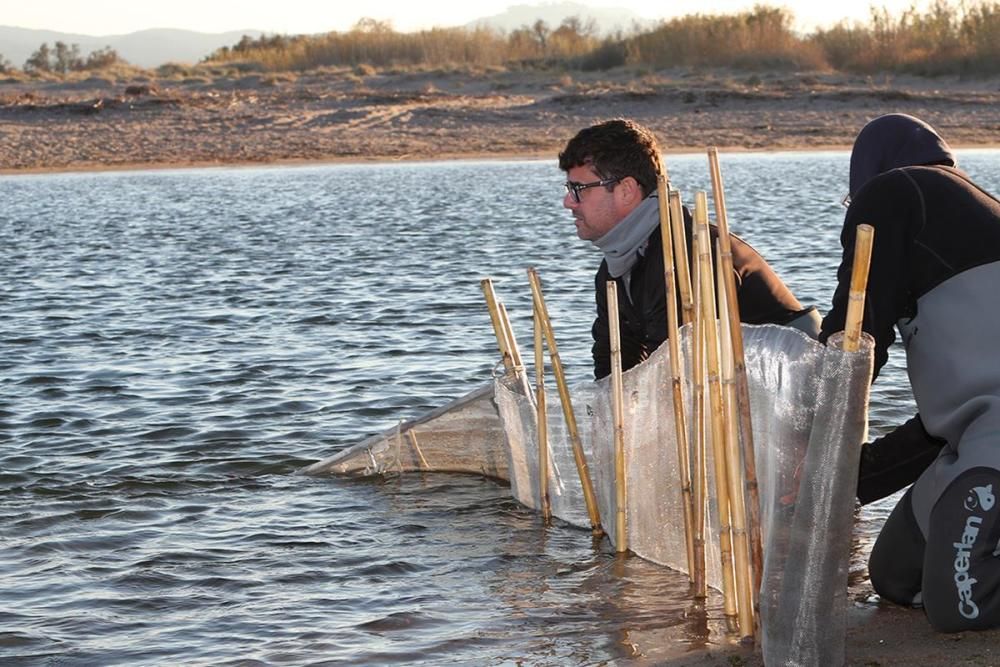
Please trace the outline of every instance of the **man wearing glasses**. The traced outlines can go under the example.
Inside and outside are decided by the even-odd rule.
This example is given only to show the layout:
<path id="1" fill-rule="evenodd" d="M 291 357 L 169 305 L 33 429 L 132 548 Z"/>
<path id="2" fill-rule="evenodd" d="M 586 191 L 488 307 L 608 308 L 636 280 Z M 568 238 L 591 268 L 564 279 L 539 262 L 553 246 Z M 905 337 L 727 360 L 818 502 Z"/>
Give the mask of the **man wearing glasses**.
<path id="1" fill-rule="evenodd" d="M 605 283 L 612 279 L 618 283 L 622 370 L 626 370 L 646 359 L 666 338 L 667 325 L 664 274 L 656 182 L 662 170 L 657 141 L 648 129 L 630 120 L 614 119 L 581 130 L 559 155 L 559 167 L 568 175 L 563 205 L 572 212 L 578 236 L 600 248 L 605 256 L 596 274 L 597 317 L 592 328 L 595 377 L 599 379 L 610 374 L 610 339 Z M 733 263 L 737 276 L 739 308 L 742 322 L 755 324 L 770 323 L 793 326 L 816 338 L 821 320 L 814 307 L 804 308 L 763 258 L 753 248 L 736 236 L 732 236 Z M 690 258 L 691 216 L 685 208 L 684 212 Z M 712 227 L 713 243 L 717 231 Z"/>

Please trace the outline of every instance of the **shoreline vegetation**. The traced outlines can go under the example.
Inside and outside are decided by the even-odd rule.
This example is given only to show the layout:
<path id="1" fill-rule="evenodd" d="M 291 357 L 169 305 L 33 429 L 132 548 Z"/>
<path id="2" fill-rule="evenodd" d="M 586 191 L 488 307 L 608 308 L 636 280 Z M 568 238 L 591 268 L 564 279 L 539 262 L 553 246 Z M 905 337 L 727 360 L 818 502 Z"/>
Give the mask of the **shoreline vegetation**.
<path id="1" fill-rule="evenodd" d="M 667 152 L 697 152 L 714 145 L 723 151 L 847 149 L 866 120 L 889 111 L 912 113 L 932 123 L 955 147 L 1000 145 L 1000 2 L 953 4 L 939 0 L 925 10 L 910 9 L 897 16 L 873 8 L 869 24 L 843 23 L 802 36 L 792 31 L 793 16 L 788 10 L 764 6 L 733 14 L 683 16 L 649 27 L 602 36 L 594 25 L 571 17 L 555 28 L 540 21 L 507 33 L 483 28 L 438 28 L 412 33 L 395 32 L 389 24 L 364 18 L 351 31 L 305 36 L 266 35 L 217 50 L 195 65 L 169 63 L 148 71 L 124 63 L 108 48 L 83 57 L 73 45 L 42 46 L 19 71 L 0 57 L 0 172 L 9 173 L 68 170 L 498 157 L 553 157 L 576 129 L 608 117 L 629 116 L 653 128 Z"/>

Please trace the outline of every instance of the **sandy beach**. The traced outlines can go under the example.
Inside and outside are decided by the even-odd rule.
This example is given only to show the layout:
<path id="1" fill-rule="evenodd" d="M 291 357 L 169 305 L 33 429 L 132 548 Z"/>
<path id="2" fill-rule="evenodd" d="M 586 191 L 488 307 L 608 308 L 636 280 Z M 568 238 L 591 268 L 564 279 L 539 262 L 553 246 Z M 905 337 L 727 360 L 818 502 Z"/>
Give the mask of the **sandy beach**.
<path id="1" fill-rule="evenodd" d="M 370 73 L 366 71 L 332 70 L 298 75 L 266 74 L 157 78 L 151 75 L 123 80 L 95 77 L 69 82 L 0 81 L 0 173 L 348 161 L 429 160 L 494 157 L 535 157 L 552 159 L 577 129 L 609 117 L 631 117 L 653 128 L 667 152 L 693 152 L 715 145 L 724 151 L 763 151 L 848 149 L 865 121 L 886 112 L 906 112 L 928 120 L 954 147 L 1000 146 L 1000 78 L 970 80 L 808 73 L 696 72 L 685 70 L 562 74 L 506 71 Z M 848 665 L 867 666 L 1000 665 L 1000 631 L 946 635 L 933 633 L 922 612 L 878 602 L 863 572 L 851 585 L 847 647 Z M 696 652 L 655 664 L 706 666 L 761 665 L 760 650 L 735 645 Z"/>
<path id="2" fill-rule="evenodd" d="M 849 148 L 857 131 L 870 118 L 889 111 L 912 113 L 932 123 L 955 146 L 988 146 L 1000 144 L 1000 79 L 961 81 L 955 78 L 871 77 L 834 74 L 665 71 L 563 74 L 510 71 L 365 73 L 346 69 L 294 75 L 204 76 L 170 79 L 147 76 L 122 80 L 97 77 L 68 82 L 0 81 L 0 169 L 6 172 L 331 161 L 406 160 L 525 156 L 553 158 L 574 131 L 597 120 L 619 116 L 632 117 L 654 128 L 667 152 L 688 152 L 716 146 L 725 151 Z"/>

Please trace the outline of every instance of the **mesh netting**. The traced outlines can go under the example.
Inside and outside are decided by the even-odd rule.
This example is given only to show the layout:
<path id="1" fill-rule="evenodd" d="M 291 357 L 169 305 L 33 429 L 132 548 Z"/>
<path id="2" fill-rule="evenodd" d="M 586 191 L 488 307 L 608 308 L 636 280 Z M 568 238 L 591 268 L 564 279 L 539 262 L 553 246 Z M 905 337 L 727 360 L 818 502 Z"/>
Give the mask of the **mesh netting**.
<path id="1" fill-rule="evenodd" d="M 846 628 L 846 587 L 860 444 L 866 437 L 868 394 L 872 363 L 872 340 L 865 338 L 860 353 L 844 353 L 832 338 L 830 347 L 817 344 L 799 331 L 784 327 L 743 325 L 765 559 L 760 603 L 762 648 L 766 665 L 843 665 Z M 303 470 L 308 474 L 368 475 L 423 470 L 470 472 L 510 481 L 512 495 L 527 507 L 540 508 L 536 408 L 524 381 L 502 377 L 414 421 L 405 422 Z M 688 568 L 673 409 L 668 345 L 662 345 L 647 361 L 624 374 L 626 481 L 626 517 L 628 548 L 641 557 L 687 573 Z M 570 392 L 602 522 L 613 543 L 616 502 L 610 380 L 577 384 Z M 553 515 L 574 525 L 591 526 L 565 421 L 555 390 L 548 390 L 549 495 Z M 705 467 L 708 472 L 706 547 L 706 577 L 709 585 L 721 590 L 722 574 L 709 428 Z M 690 326 L 681 329 L 682 349 L 690 348 Z M 685 400 L 691 401 L 690 367 L 686 369 Z"/>
<path id="2" fill-rule="evenodd" d="M 363 441 L 335 455 L 304 468 L 304 474 L 333 474 L 360 476 L 423 470 L 474 473 L 504 480 L 508 479 L 510 449 L 506 443 L 503 427 L 498 418 L 494 400 L 493 384 L 489 383 L 415 420 L 407 421 Z"/>
<path id="3" fill-rule="evenodd" d="M 872 360 L 870 339 L 859 353 L 845 353 L 836 346 L 823 347 L 800 332 L 785 327 L 743 325 L 743 330 L 760 496 L 765 563 L 761 596 L 762 644 L 767 665 L 843 664 L 846 623 L 846 589 L 859 449 L 866 436 L 868 391 Z M 628 548 L 643 558 L 688 572 L 668 348 L 664 344 L 647 361 L 623 374 L 627 495 L 626 514 Z M 616 504 L 610 380 L 579 384 L 570 391 L 604 527 L 613 543 Z M 539 509 L 538 458 L 535 409 L 519 387 L 502 378 L 496 385 L 497 403 L 512 451 L 510 477 L 512 492 L 522 504 Z M 553 515 L 576 525 L 590 526 L 561 410 L 558 405 L 549 409 L 547 424 L 551 465 L 549 483 Z M 713 465 L 710 429 L 706 429 L 709 441 L 706 447 L 707 490 L 706 575 L 709 585 L 721 590 L 722 568 L 718 545 L 719 521 L 712 478 Z M 690 327 L 681 329 L 682 345 L 689 346 Z M 688 382 L 684 395 L 689 402 L 693 390 Z"/>

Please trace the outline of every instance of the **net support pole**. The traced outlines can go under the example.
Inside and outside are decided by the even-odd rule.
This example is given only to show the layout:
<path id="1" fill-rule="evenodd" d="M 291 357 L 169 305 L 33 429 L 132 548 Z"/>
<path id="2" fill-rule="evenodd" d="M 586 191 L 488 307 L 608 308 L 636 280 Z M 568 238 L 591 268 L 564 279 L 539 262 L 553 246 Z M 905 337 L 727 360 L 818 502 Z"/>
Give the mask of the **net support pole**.
<path id="1" fill-rule="evenodd" d="M 693 423 L 689 428 L 692 435 L 692 474 L 694 498 L 694 541 L 696 552 L 700 551 L 702 563 L 706 563 L 706 531 L 708 527 L 708 501 L 706 403 L 705 324 L 700 305 L 701 282 L 697 264 L 695 262 L 692 280 L 693 284 L 690 294 L 692 306 L 692 330 L 691 334 L 693 389 L 691 414 Z M 695 572 L 694 593 L 696 597 L 707 598 L 707 572 L 704 568 Z M 693 245 L 695 261 L 697 259 L 697 246 Z M 692 239 L 696 238 L 695 229 L 692 227 Z"/>
<path id="2" fill-rule="evenodd" d="M 551 505 L 548 490 L 548 471 L 549 463 L 548 452 L 547 409 L 544 382 L 543 337 L 541 317 L 537 308 L 533 308 L 534 355 L 536 377 L 536 396 L 538 463 L 539 467 L 538 488 L 540 507 L 544 521 L 549 522 L 551 515 Z"/>
<path id="3" fill-rule="evenodd" d="M 579 475 L 593 535 L 598 538 L 604 534 L 594 491 L 573 408 L 569 391 L 547 309 L 542 292 L 540 280 L 534 268 L 528 268 L 528 275 L 531 286 L 534 307 L 539 313 L 543 332 L 545 337 L 553 372 L 557 386 L 577 469 Z"/>
<path id="4" fill-rule="evenodd" d="M 719 518 L 719 540 L 723 582 L 724 610 L 727 617 L 738 617 L 736 584 L 734 579 L 731 513 L 731 496 L 728 480 L 724 419 L 719 371 L 719 352 L 718 327 L 714 294 L 715 284 L 712 267 L 710 235 L 707 214 L 707 195 L 703 192 L 696 192 L 695 221 L 697 244 L 698 269 L 701 286 L 701 297 L 700 312 L 705 332 L 705 353 L 708 381 L 711 433 L 716 495 Z"/>
<path id="5" fill-rule="evenodd" d="M 724 315 L 719 318 L 722 392 L 728 479 L 731 504 L 734 562 L 737 591 L 737 604 L 740 632 L 743 637 L 756 637 L 756 612 L 752 590 L 752 578 L 746 508 L 744 493 L 744 475 L 739 448 L 738 421 L 731 325 L 725 314 L 727 297 L 724 282 L 725 278 L 721 258 L 721 243 L 717 238 L 716 259 L 717 292 L 719 300 L 719 312 Z"/>
<path id="6" fill-rule="evenodd" d="M 524 369 L 523 361 L 513 331 L 508 313 L 505 306 L 502 301 L 497 301 L 500 317 L 501 325 L 504 331 L 515 372 L 523 373 Z"/>
<path id="7" fill-rule="evenodd" d="M 713 147 L 708 150 L 709 166 L 715 204 L 719 243 L 720 273 L 724 279 L 720 294 L 725 293 L 726 307 L 723 315 L 727 320 L 731 334 L 731 345 L 733 364 L 735 399 L 735 408 L 739 422 L 739 440 L 742 444 L 742 453 L 749 547 L 750 566 L 752 570 L 751 603 L 754 610 L 759 608 L 759 596 L 763 575 L 763 554 L 760 524 L 760 503 L 750 406 L 749 387 L 745 359 L 745 353 L 736 287 L 736 281 L 724 189 L 717 149 Z"/>
<path id="8" fill-rule="evenodd" d="M 688 236 L 685 231 L 685 224 L 682 205 L 679 192 L 672 189 L 669 193 L 669 201 L 671 228 L 675 251 L 678 288 L 681 298 L 681 324 L 690 324 L 694 319 L 695 313 L 694 295 L 697 293 L 692 290 L 692 282 L 688 249 Z"/>
<path id="9" fill-rule="evenodd" d="M 863 320 L 865 300 L 873 242 L 874 229 L 871 225 L 861 224 L 857 228 L 848 304 L 843 343 L 843 350 L 850 352 L 859 351 Z"/>
<path id="10" fill-rule="evenodd" d="M 491 278 L 484 278 L 480 282 L 486 301 L 492 324 L 503 364 L 508 374 L 513 374 L 515 366 L 506 333 L 495 292 Z"/>
<path id="11" fill-rule="evenodd" d="M 619 554 L 627 551 L 628 547 L 626 517 L 627 503 L 627 488 L 624 443 L 624 409 L 620 330 L 617 285 L 613 279 L 606 284 L 610 339 L 611 375 L 610 387 L 612 402 L 614 459 L 616 508 L 615 521 L 615 549 Z"/>
<path id="12" fill-rule="evenodd" d="M 666 178 L 662 176 L 658 180 L 658 196 L 662 250 L 663 256 L 667 323 L 667 336 L 670 358 L 672 398 L 676 443 L 682 500 L 689 581 L 693 583 L 697 577 L 696 572 L 704 567 L 704 548 L 696 555 L 694 537 L 694 501 L 692 489 L 691 470 L 683 394 L 683 370 L 679 340 L 678 300 L 675 259 L 671 230 L 671 214 L 669 202 L 669 188 Z"/>
<path id="13" fill-rule="evenodd" d="M 415 431 L 411 427 L 406 433 L 416 455 L 420 465 L 421 469 L 428 470 L 430 467 L 423 454 L 419 446 Z"/>

